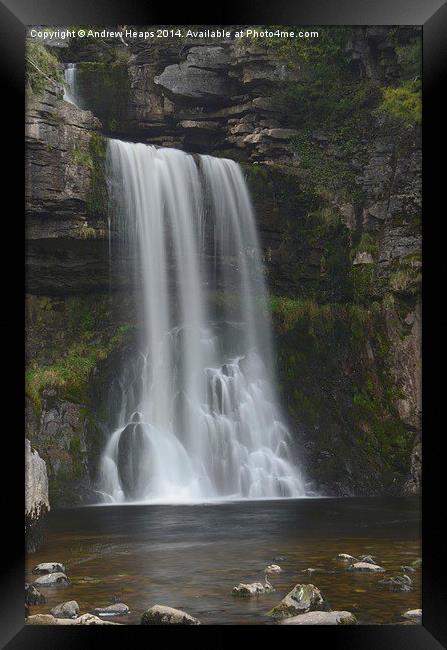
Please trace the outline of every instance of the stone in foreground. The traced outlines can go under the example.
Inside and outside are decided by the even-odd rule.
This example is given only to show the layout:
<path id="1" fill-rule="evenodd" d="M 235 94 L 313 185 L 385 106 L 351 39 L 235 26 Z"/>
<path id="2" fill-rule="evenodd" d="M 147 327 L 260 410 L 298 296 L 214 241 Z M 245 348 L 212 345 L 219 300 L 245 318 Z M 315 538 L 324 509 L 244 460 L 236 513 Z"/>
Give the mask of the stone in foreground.
<path id="1" fill-rule="evenodd" d="M 79 615 L 79 606 L 76 601 L 72 600 L 58 604 L 49 611 L 55 618 L 68 619 L 76 619 Z"/>
<path id="2" fill-rule="evenodd" d="M 346 611 L 333 611 L 329 612 L 319 611 L 314 611 L 303 614 L 282 620 L 280 624 L 291 625 L 353 625 L 357 623 L 357 620 L 354 615 Z"/>
<path id="3" fill-rule="evenodd" d="M 384 572 L 385 570 L 384 568 L 378 565 L 372 564 L 368 562 L 356 562 L 349 567 L 350 570 L 355 570 L 361 572 L 373 572 L 375 573 L 380 572 Z"/>
<path id="4" fill-rule="evenodd" d="M 282 572 L 282 570 L 280 566 L 276 564 L 271 564 L 265 569 L 265 573 L 270 574 L 276 574 Z"/>
<path id="5" fill-rule="evenodd" d="M 33 583 L 33 585 L 43 587 L 65 587 L 71 583 L 65 574 L 66 573 L 60 572 L 39 576 Z"/>
<path id="6" fill-rule="evenodd" d="M 31 584 L 25 583 L 25 605 L 29 606 L 42 604 L 46 603 L 46 597 L 42 594 Z"/>
<path id="7" fill-rule="evenodd" d="M 200 621 L 182 610 L 180 610 L 166 606 L 155 605 L 143 613 L 141 620 L 141 625 L 199 625 Z"/>
<path id="8" fill-rule="evenodd" d="M 329 607 L 318 588 L 311 584 L 297 584 L 285 597 L 278 605 L 268 612 L 269 615 L 277 619 L 288 618 L 316 610 L 329 610 Z"/>
<path id="9" fill-rule="evenodd" d="M 336 556 L 337 561 L 338 560 L 344 562 L 354 563 L 358 561 L 354 556 L 348 554 L 342 553 L 341 553 Z"/>
<path id="10" fill-rule="evenodd" d="M 92 613 L 97 616 L 105 617 L 126 615 L 130 613 L 130 609 L 126 604 L 122 603 L 116 603 L 106 607 L 99 607 L 94 609 Z"/>
<path id="11" fill-rule="evenodd" d="M 398 592 L 407 592 L 412 590 L 412 581 L 410 577 L 406 575 L 400 575 L 380 580 L 379 584 L 391 591 Z"/>
<path id="12" fill-rule="evenodd" d="M 114 623 L 110 621 L 104 621 L 97 617 L 87 613 L 74 619 L 66 619 L 56 618 L 49 614 L 36 614 L 27 618 L 26 623 L 32 625 L 121 625 L 118 623 Z"/>
<path id="13" fill-rule="evenodd" d="M 245 597 L 254 597 L 265 593 L 273 590 L 273 588 L 270 584 L 266 583 L 265 585 L 259 582 L 253 583 L 241 583 L 237 586 L 232 589 L 232 594 L 236 596 Z"/>
<path id="14" fill-rule="evenodd" d="M 413 621 L 417 623 L 421 623 L 422 619 L 422 609 L 415 609 L 413 610 L 409 610 L 405 612 L 402 616 L 407 619 L 411 621 Z"/>
<path id="15" fill-rule="evenodd" d="M 56 573 L 65 573 L 65 567 L 62 563 L 56 562 L 48 562 L 39 564 L 33 568 L 33 574 L 42 575 Z"/>

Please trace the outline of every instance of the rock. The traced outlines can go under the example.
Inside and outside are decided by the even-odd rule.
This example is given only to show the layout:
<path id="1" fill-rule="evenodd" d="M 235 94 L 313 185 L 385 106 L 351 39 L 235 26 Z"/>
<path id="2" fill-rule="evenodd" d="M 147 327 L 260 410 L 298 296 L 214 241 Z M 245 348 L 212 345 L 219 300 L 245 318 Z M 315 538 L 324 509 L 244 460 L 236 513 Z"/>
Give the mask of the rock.
<path id="1" fill-rule="evenodd" d="M 406 575 L 400 575 L 380 580 L 379 584 L 391 591 L 402 592 L 407 592 L 412 590 L 412 581 L 410 577 Z"/>
<path id="2" fill-rule="evenodd" d="M 55 618 L 68 619 L 76 619 L 79 615 L 79 606 L 76 601 L 72 600 L 58 604 L 49 611 Z"/>
<path id="3" fill-rule="evenodd" d="M 403 573 L 415 573 L 416 571 L 415 567 L 403 565 L 402 567 L 401 565 L 401 569 Z"/>
<path id="4" fill-rule="evenodd" d="M 110 621 L 104 621 L 99 618 L 98 617 L 88 613 L 82 615 L 73 621 L 74 624 L 81 625 L 119 625 L 119 623 L 114 623 Z"/>
<path id="5" fill-rule="evenodd" d="M 360 562 L 368 563 L 373 565 L 377 565 L 377 564 L 374 558 L 370 555 L 364 555 L 366 556 L 361 556 L 359 559 Z"/>
<path id="6" fill-rule="evenodd" d="M 39 614 L 30 616 L 26 619 L 27 624 L 36 625 L 120 625 L 119 623 L 115 623 L 108 621 L 104 621 L 97 617 L 87 613 L 74 619 L 67 619 L 55 618 L 54 616 L 46 614 Z"/>
<path id="7" fill-rule="evenodd" d="M 130 609 L 126 604 L 122 603 L 116 603 L 105 607 L 95 608 L 92 613 L 97 616 L 119 616 L 126 615 L 130 613 Z"/>
<path id="8" fill-rule="evenodd" d="M 49 625 L 54 624 L 52 625 L 58 624 L 58 620 L 54 617 L 48 614 L 38 614 L 30 616 L 26 619 L 26 623 L 32 625 Z"/>
<path id="9" fill-rule="evenodd" d="M 411 563 L 411 566 L 414 568 L 420 568 L 422 565 L 422 560 L 423 559 L 419 558 L 415 560 Z"/>
<path id="10" fill-rule="evenodd" d="M 288 140 L 293 137 L 297 135 L 297 131 L 293 129 L 277 128 L 273 128 L 271 129 L 267 129 L 265 133 L 269 138 L 280 140 Z"/>
<path id="11" fill-rule="evenodd" d="M 56 572 L 38 577 L 34 582 L 33 585 L 43 587 L 65 587 L 70 585 L 70 582 L 65 573 L 61 572 Z"/>
<path id="12" fill-rule="evenodd" d="M 141 625 L 199 625 L 200 621 L 192 616 L 181 610 L 165 606 L 155 605 L 143 613 L 141 620 Z"/>
<path id="13" fill-rule="evenodd" d="M 33 568 L 33 574 L 41 575 L 55 573 L 60 572 L 65 573 L 65 567 L 62 563 L 56 562 L 48 562 L 39 564 Z"/>
<path id="14" fill-rule="evenodd" d="M 37 605 L 46 603 L 46 597 L 38 591 L 34 585 L 26 583 L 25 586 L 25 605 L 29 606 L 32 605 Z"/>
<path id="15" fill-rule="evenodd" d="M 271 564 L 265 569 L 265 573 L 268 574 L 276 574 L 282 572 L 282 570 L 280 566 L 275 564 Z"/>
<path id="16" fill-rule="evenodd" d="M 405 618 L 418 623 L 422 622 L 422 609 L 416 609 L 412 610 L 409 610 L 405 612 L 402 616 Z"/>
<path id="17" fill-rule="evenodd" d="M 127 425 L 121 433 L 118 444 L 118 472 L 121 484 L 125 495 L 129 498 L 137 498 L 137 493 L 140 473 L 142 468 L 140 464 L 142 459 L 145 445 L 144 431 L 141 422 L 132 422 Z"/>
<path id="18" fill-rule="evenodd" d="M 373 264 L 374 261 L 372 256 L 371 253 L 364 251 L 359 251 L 355 256 L 353 263 L 354 266 L 361 265 Z"/>
<path id="19" fill-rule="evenodd" d="M 283 599 L 280 603 L 269 611 L 267 615 L 280 619 L 294 616 L 316 610 L 328 610 L 329 607 L 318 588 L 311 584 L 297 584 Z"/>
<path id="20" fill-rule="evenodd" d="M 307 568 L 302 571 L 304 573 L 308 573 L 306 574 L 310 575 L 315 572 L 316 572 L 316 569 L 312 568 L 308 567 L 310 568 Z"/>
<path id="21" fill-rule="evenodd" d="M 385 570 L 384 568 L 378 565 L 372 564 L 368 562 L 356 562 L 349 567 L 350 570 L 355 570 L 361 572 L 384 572 Z"/>
<path id="22" fill-rule="evenodd" d="M 314 611 L 282 620 L 280 624 L 287 625 L 347 625 L 356 624 L 357 620 L 354 615 L 346 611 L 332 611 L 328 612 L 318 611 Z"/>
<path id="23" fill-rule="evenodd" d="M 50 508 L 48 492 L 48 480 L 46 467 L 46 463 L 35 450 L 31 450 L 31 446 L 30 442 L 27 438 L 25 441 L 25 532 L 26 548 L 27 552 L 34 552 L 41 546 L 45 538 L 45 519 Z"/>
<path id="24" fill-rule="evenodd" d="M 358 562 L 357 558 L 356 558 L 351 555 L 343 553 L 341 553 L 336 556 L 336 559 L 344 562 L 348 562 L 353 563 Z"/>
<path id="25" fill-rule="evenodd" d="M 264 585 L 258 581 L 254 583 L 241 583 L 237 586 L 232 589 L 232 594 L 236 596 L 247 597 L 251 597 L 260 595 L 273 590 L 272 585 Z"/>

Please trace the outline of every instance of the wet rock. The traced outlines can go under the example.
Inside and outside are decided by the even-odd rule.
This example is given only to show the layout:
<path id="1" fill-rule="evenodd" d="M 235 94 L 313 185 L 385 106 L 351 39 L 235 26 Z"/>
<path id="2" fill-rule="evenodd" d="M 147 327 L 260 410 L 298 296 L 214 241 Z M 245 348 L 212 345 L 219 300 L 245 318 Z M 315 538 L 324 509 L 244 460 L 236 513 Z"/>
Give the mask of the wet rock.
<path id="1" fill-rule="evenodd" d="M 412 590 L 412 581 L 410 577 L 406 575 L 400 575 L 396 576 L 392 576 L 392 577 L 380 580 L 379 583 L 382 586 L 389 589 L 390 591 L 401 592 L 407 592 Z"/>
<path id="2" fill-rule="evenodd" d="M 420 568 L 422 565 L 422 560 L 423 559 L 419 558 L 415 560 L 411 563 L 411 565 L 412 567 L 418 569 L 416 568 Z"/>
<path id="3" fill-rule="evenodd" d="M 265 593 L 273 590 L 273 587 L 267 582 L 264 586 L 261 582 L 256 582 L 252 583 L 239 583 L 239 585 L 233 588 L 232 593 L 233 595 L 243 597 L 254 597 Z"/>
<path id="4" fill-rule="evenodd" d="M 314 611 L 303 614 L 282 620 L 280 624 L 287 625 L 349 625 L 356 624 L 357 620 L 354 615 L 346 611 L 333 611 L 329 612 L 319 611 Z"/>
<path id="5" fill-rule="evenodd" d="M 65 587 L 70 585 L 70 582 L 65 573 L 61 572 L 56 572 L 38 577 L 34 582 L 33 585 L 39 587 Z"/>
<path id="6" fill-rule="evenodd" d="M 119 616 L 126 615 L 130 613 L 130 609 L 126 604 L 122 603 L 116 603 L 109 606 L 103 607 L 95 608 L 92 613 L 97 616 L 107 617 L 114 616 Z"/>
<path id="7" fill-rule="evenodd" d="M 315 572 L 316 572 L 316 569 L 310 567 L 305 569 L 302 572 L 307 574 L 310 575 Z"/>
<path id="8" fill-rule="evenodd" d="M 165 606 L 155 605 L 143 613 L 141 620 L 141 625 L 199 625 L 200 621 L 187 613 L 181 610 Z"/>
<path id="9" fill-rule="evenodd" d="M 407 619 L 416 623 L 421 623 L 422 621 L 422 609 L 415 609 L 413 610 L 409 610 L 405 612 L 402 616 Z"/>
<path id="10" fill-rule="evenodd" d="M 65 567 L 62 563 L 56 562 L 46 562 L 48 563 L 43 563 L 36 565 L 33 569 L 33 574 L 41 575 L 61 572 L 65 574 Z"/>
<path id="11" fill-rule="evenodd" d="M 415 573 L 416 571 L 415 567 L 403 565 L 402 567 L 401 565 L 401 569 L 403 573 Z"/>
<path id="12" fill-rule="evenodd" d="M 37 605 L 46 603 L 46 597 L 42 594 L 31 584 L 25 583 L 25 605 L 29 606 L 32 605 Z"/>
<path id="13" fill-rule="evenodd" d="M 341 553 L 336 556 L 336 558 L 337 560 L 345 562 L 353 563 L 358 562 L 358 559 L 351 555 L 343 553 Z"/>
<path id="14" fill-rule="evenodd" d="M 47 614 L 38 614 L 27 617 L 27 624 L 34 625 L 121 625 L 118 623 L 114 623 L 110 621 L 104 621 L 93 615 L 88 613 L 73 619 L 67 619 L 55 618 L 54 616 Z"/>
<path id="15" fill-rule="evenodd" d="M 68 619 L 76 619 L 79 615 L 79 606 L 76 601 L 72 600 L 58 604 L 49 611 L 55 618 Z"/>
<path id="16" fill-rule="evenodd" d="M 48 493 L 48 480 L 46 464 L 36 451 L 31 449 L 31 445 L 29 440 L 25 440 L 25 530 L 26 550 L 29 552 L 34 552 L 41 546 L 45 538 L 45 520 L 50 507 Z"/>
<path id="17" fill-rule="evenodd" d="M 311 584 L 297 584 L 285 597 L 280 603 L 269 611 L 268 615 L 278 619 L 286 618 L 316 610 L 329 610 L 329 607 L 318 588 Z"/>
<path id="18" fill-rule="evenodd" d="M 384 568 L 378 565 L 372 564 L 369 562 L 356 562 L 349 567 L 350 570 L 355 570 L 361 572 L 384 572 L 385 570 Z"/>
<path id="19" fill-rule="evenodd" d="M 118 472 L 121 484 L 126 497 L 131 498 L 137 498 L 138 483 L 141 467 L 141 460 L 143 456 L 145 444 L 144 437 L 144 432 L 141 423 L 133 421 L 125 427 L 120 436 L 118 446 Z"/>
<path id="20" fill-rule="evenodd" d="M 374 557 L 370 555 L 364 555 L 366 556 L 361 556 L 359 559 L 360 562 L 368 563 L 373 565 L 377 565 L 377 564 Z"/>
<path id="21" fill-rule="evenodd" d="M 265 569 L 265 573 L 268 574 L 275 574 L 283 572 L 280 566 L 275 564 L 271 564 Z"/>

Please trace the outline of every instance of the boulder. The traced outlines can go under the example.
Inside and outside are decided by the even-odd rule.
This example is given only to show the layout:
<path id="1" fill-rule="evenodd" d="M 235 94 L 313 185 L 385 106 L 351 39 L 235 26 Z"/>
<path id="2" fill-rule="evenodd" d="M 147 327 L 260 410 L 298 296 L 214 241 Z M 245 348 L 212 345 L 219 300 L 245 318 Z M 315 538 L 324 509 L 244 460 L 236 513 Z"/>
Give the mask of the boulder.
<path id="1" fill-rule="evenodd" d="M 358 562 L 357 558 L 351 555 L 343 553 L 341 553 L 336 556 L 336 559 L 340 561 L 345 562 L 353 563 Z"/>
<path id="2" fill-rule="evenodd" d="M 268 574 L 275 574 L 283 572 L 280 566 L 275 564 L 271 564 L 265 569 L 265 573 Z"/>
<path id="3" fill-rule="evenodd" d="M 144 612 L 141 618 L 141 625 L 199 625 L 200 621 L 187 613 L 181 610 L 165 606 L 155 605 Z"/>
<path id="4" fill-rule="evenodd" d="M 29 440 L 25 440 L 25 532 L 26 548 L 27 552 L 34 552 L 41 546 L 45 538 L 45 520 L 47 513 L 50 509 L 48 490 L 48 480 L 46 464 L 36 451 L 31 449 L 31 445 Z"/>
<path id="5" fill-rule="evenodd" d="M 407 592 L 412 590 L 412 581 L 410 577 L 406 575 L 397 575 L 379 581 L 379 584 L 384 587 L 389 589 L 390 591 L 401 592 Z"/>
<path id="6" fill-rule="evenodd" d="M 56 562 L 48 562 L 39 564 L 33 568 L 33 574 L 41 575 L 61 572 L 65 574 L 65 567 L 62 563 Z"/>
<path id="7" fill-rule="evenodd" d="M 354 615 L 346 611 L 331 611 L 329 612 L 319 611 L 310 612 L 282 620 L 280 624 L 291 625 L 349 625 L 356 624 L 357 620 Z"/>
<path id="8" fill-rule="evenodd" d="M 39 577 L 34 581 L 33 585 L 43 587 L 65 587 L 70 585 L 70 582 L 65 573 L 61 572 L 54 573 L 43 575 Z"/>
<path id="9" fill-rule="evenodd" d="M 32 605 L 37 605 L 46 603 L 46 597 L 42 594 L 31 584 L 25 583 L 25 605 L 29 606 Z"/>
<path id="10" fill-rule="evenodd" d="M 58 604 L 49 611 L 55 618 L 68 619 L 73 619 L 79 617 L 79 606 L 76 601 L 72 600 Z"/>
<path id="11" fill-rule="evenodd" d="M 97 616 L 105 617 L 126 615 L 130 613 L 130 609 L 126 604 L 122 603 L 117 603 L 104 607 L 99 607 L 94 609 L 92 613 Z"/>
<path id="12" fill-rule="evenodd" d="M 141 470 L 141 460 L 143 456 L 145 444 L 144 435 L 144 431 L 141 423 L 137 421 L 131 421 L 124 429 L 121 433 L 118 444 L 118 472 L 121 484 L 126 497 L 133 499 L 138 497 L 138 487 Z"/>
<path id="13" fill-rule="evenodd" d="M 280 603 L 269 611 L 268 615 L 278 619 L 286 618 L 316 610 L 329 610 L 329 607 L 318 588 L 311 584 L 297 584 L 285 597 Z"/>
<path id="14" fill-rule="evenodd" d="M 421 623 L 422 621 L 422 609 L 415 609 L 413 610 L 409 610 L 405 612 L 402 616 L 407 619 L 414 622 Z"/>
<path id="15" fill-rule="evenodd" d="M 355 570 L 361 572 L 384 572 L 385 570 L 384 568 L 378 565 L 372 564 L 369 562 L 356 562 L 349 567 L 350 570 Z"/>
<path id="16" fill-rule="evenodd" d="M 47 614 L 39 614 L 30 616 L 26 619 L 27 624 L 36 625 L 119 625 L 119 623 L 115 623 L 108 621 L 104 621 L 93 615 L 88 613 L 73 619 L 67 619 L 55 618 L 54 616 Z"/>
<path id="17" fill-rule="evenodd" d="M 239 585 L 233 588 L 232 593 L 233 595 L 243 597 L 252 597 L 260 595 L 273 590 L 272 586 L 267 583 L 264 585 L 258 581 L 254 583 L 239 583 Z"/>
<path id="18" fill-rule="evenodd" d="M 374 558 L 370 555 L 364 555 L 366 556 L 361 556 L 359 559 L 360 562 L 363 562 L 375 565 L 377 565 L 377 564 Z"/>

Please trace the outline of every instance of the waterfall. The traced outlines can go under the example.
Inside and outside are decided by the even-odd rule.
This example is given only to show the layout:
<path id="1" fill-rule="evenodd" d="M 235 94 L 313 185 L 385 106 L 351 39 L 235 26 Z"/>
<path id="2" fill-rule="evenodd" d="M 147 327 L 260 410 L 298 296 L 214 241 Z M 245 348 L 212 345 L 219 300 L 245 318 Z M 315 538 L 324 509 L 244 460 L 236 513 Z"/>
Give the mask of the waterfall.
<path id="1" fill-rule="evenodd" d="M 64 80 L 65 82 L 63 99 L 66 101 L 75 105 L 78 105 L 78 101 L 76 89 L 76 77 L 77 71 L 76 64 L 72 63 L 68 63 L 64 70 Z"/>
<path id="2" fill-rule="evenodd" d="M 295 463 L 291 435 L 282 421 L 273 380 L 270 325 L 256 225 L 248 191 L 239 165 L 231 160 L 189 155 L 178 150 L 112 140 L 108 144 L 107 164 L 114 223 L 119 232 L 121 245 L 136 257 L 135 280 L 142 311 L 143 332 L 137 357 L 129 360 L 121 380 L 121 403 L 115 430 L 111 433 L 101 458 L 101 492 L 107 502 L 188 502 L 221 499 L 304 497 L 304 481 Z"/>

